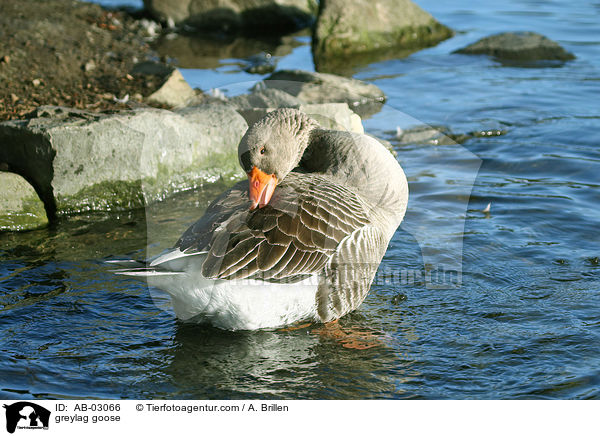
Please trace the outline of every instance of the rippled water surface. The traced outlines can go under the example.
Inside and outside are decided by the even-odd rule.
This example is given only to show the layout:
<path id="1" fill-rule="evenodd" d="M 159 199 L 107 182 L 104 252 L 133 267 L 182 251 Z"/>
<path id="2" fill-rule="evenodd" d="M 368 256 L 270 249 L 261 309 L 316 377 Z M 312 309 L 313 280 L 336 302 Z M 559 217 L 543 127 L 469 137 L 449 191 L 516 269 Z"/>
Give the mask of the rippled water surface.
<path id="1" fill-rule="evenodd" d="M 367 130 L 392 142 L 409 179 L 411 195 L 407 216 L 391 243 L 371 293 L 359 310 L 341 320 L 342 327 L 367 333 L 379 346 L 365 350 L 344 349 L 338 340 L 309 328 L 291 331 L 226 332 L 176 321 L 161 295 L 136 281 L 113 275 L 103 260 L 115 256 L 141 256 L 168 247 L 230 181 L 185 193 L 146 210 L 117 214 L 81 216 L 37 232 L 0 235 L 0 398 L 333 398 L 600 398 L 600 106 L 600 3 L 592 1 L 566 2 L 527 1 L 483 2 L 420 0 L 419 4 L 458 32 L 454 38 L 403 59 L 394 59 L 357 67 L 353 76 L 378 84 L 389 97 L 383 111 L 363 121 Z M 523 68 L 504 66 L 488 58 L 450 54 L 454 50 L 491 33 L 510 30 L 534 30 L 556 40 L 578 57 L 564 66 Z M 222 87 L 224 92 L 238 92 L 262 77 L 242 72 L 234 59 L 226 59 L 216 68 L 183 70 L 187 80 L 204 89 Z M 307 36 L 298 36 L 290 49 L 282 52 L 278 67 L 313 69 Z"/>

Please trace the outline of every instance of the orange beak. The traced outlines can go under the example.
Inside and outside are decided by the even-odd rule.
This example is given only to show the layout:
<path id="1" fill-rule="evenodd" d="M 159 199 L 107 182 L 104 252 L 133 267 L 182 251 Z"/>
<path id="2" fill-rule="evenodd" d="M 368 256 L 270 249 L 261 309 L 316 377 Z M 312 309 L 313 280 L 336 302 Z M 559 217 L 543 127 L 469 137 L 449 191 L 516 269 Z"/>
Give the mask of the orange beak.
<path id="1" fill-rule="evenodd" d="M 252 202 L 250 209 L 251 211 L 257 207 L 262 208 L 268 204 L 272 196 L 278 182 L 277 177 L 273 174 L 269 175 L 263 172 L 254 166 L 248 174 L 249 184 L 249 197 Z"/>

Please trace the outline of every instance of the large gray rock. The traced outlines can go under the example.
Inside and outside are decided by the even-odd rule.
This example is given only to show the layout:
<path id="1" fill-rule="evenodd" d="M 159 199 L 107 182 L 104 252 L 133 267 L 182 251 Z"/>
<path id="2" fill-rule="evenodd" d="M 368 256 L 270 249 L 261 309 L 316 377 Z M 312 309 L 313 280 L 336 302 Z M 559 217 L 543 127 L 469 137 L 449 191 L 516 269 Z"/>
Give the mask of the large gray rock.
<path id="1" fill-rule="evenodd" d="M 269 88 L 265 89 L 255 89 L 252 93 L 239 95 L 228 100 L 228 102 L 240 110 L 244 110 L 258 108 L 296 108 L 302 104 L 302 100 L 286 92 L 276 88 Z"/>
<path id="2" fill-rule="evenodd" d="M 351 2 L 343 0 L 321 0 L 313 38 L 313 51 L 318 71 L 328 70 L 328 61 L 333 57 L 349 58 L 361 53 L 391 49 L 420 48 L 430 46 L 450 37 L 453 33 L 450 29 L 436 21 L 431 15 L 420 8 L 410 0 L 355 0 Z"/>
<path id="3" fill-rule="evenodd" d="M 57 214 L 93 210 L 129 209 L 139 207 L 178 191 L 193 188 L 206 181 L 242 173 L 238 163 L 237 146 L 247 127 L 247 123 L 230 105 L 213 103 L 172 112 L 158 109 L 142 109 L 107 115 L 90 113 L 72 109 L 48 106 L 39 108 L 34 119 L 0 122 L 0 161 L 11 171 L 22 175 L 34 185 L 51 217 Z"/>
<path id="4" fill-rule="evenodd" d="M 201 30 L 242 30 L 252 33 L 262 33 L 268 31 L 278 31 L 287 32 L 306 27 L 313 21 L 317 8 L 316 1 L 312 0 L 144 0 L 145 6 L 155 18 L 164 21 L 171 21 L 193 26 Z"/>
<path id="5" fill-rule="evenodd" d="M 22 177 L 14 173 L 0 171 L 0 231 L 4 231 L 31 230 L 46 225 L 48 221 L 43 203 L 39 198 L 33 187 Z"/>
<path id="6" fill-rule="evenodd" d="M 506 32 L 483 38 L 476 42 L 454 52 L 456 53 L 467 54 L 483 54 L 492 56 L 500 60 L 520 62 L 551 61 L 560 61 L 562 62 L 575 59 L 574 55 L 566 50 L 557 43 L 540 34 L 532 32 Z"/>
<path id="7" fill-rule="evenodd" d="M 281 70 L 274 73 L 259 84 L 271 89 L 279 89 L 298 98 L 304 103 L 312 104 L 317 103 L 347 103 L 349 107 L 361 116 L 366 116 L 378 112 L 385 101 L 386 97 L 382 90 L 375 85 L 358 80 L 325 73 L 318 73 L 299 70 Z"/>
<path id="8" fill-rule="evenodd" d="M 327 129 L 364 133 L 362 122 L 360 117 L 350 109 L 346 103 L 321 103 L 319 104 L 302 104 L 295 107 L 315 119 L 323 127 Z M 248 124 L 250 126 L 278 107 L 256 107 L 252 108 L 238 109 L 238 111 L 244 118 Z"/>
<path id="9" fill-rule="evenodd" d="M 364 133 L 364 128 L 360 116 L 353 112 L 346 103 L 320 103 L 318 104 L 305 104 L 300 106 L 299 109 L 314 118 L 319 124 L 325 128 L 333 130 L 344 130 L 357 133 Z"/>
<path id="10" fill-rule="evenodd" d="M 344 130 L 363 133 L 364 131 L 360 117 L 350 109 L 347 103 L 320 103 L 308 104 L 286 92 L 276 88 L 265 88 L 261 86 L 254 89 L 252 93 L 241 95 L 232 98 L 227 102 L 234 106 L 250 126 L 272 111 L 278 108 L 296 108 L 315 118 L 323 127 L 336 130 Z"/>

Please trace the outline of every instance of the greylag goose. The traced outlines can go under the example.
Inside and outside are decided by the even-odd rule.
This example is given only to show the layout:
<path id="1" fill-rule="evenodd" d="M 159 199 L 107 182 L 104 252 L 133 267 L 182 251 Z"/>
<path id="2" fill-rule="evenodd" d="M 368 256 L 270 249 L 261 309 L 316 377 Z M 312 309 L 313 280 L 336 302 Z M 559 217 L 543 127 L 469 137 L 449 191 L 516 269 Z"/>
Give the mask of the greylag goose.
<path id="1" fill-rule="evenodd" d="M 322 129 L 318 123 L 305 114 L 295 109 L 280 109 L 270 113 L 249 128 L 239 144 L 239 161 L 249 179 L 238 183 L 214 200 L 200 219 L 185 231 L 174 247 L 140 267 L 121 270 L 121 274 L 147 279 L 150 285 L 166 291 L 171 297 L 175 313 L 181 319 L 208 323 L 226 330 L 275 328 L 305 321 L 331 322 L 357 308 L 365 298 L 392 236 L 403 219 L 408 199 L 408 186 L 403 170 L 390 152 L 376 139 L 360 134 Z"/>

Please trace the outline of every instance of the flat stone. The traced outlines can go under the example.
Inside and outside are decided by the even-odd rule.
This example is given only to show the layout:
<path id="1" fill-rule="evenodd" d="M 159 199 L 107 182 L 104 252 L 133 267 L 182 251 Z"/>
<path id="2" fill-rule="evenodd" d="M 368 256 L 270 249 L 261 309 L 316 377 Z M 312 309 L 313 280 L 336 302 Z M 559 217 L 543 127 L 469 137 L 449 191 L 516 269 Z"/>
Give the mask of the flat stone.
<path id="1" fill-rule="evenodd" d="M 364 128 L 360 116 L 353 112 L 346 103 L 320 103 L 318 104 L 309 104 L 301 105 L 299 109 L 314 118 L 319 124 L 325 128 L 333 130 L 344 130 L 357 133 L 364 133 Z"/>
<path id="2" fill-rule="evenodd" d="M 8 172 L 0 171 L 0 215 L 0 231 L 11 231 L 30 230 L 44 226 L 48 223 L 48 221 L 43 203 L 38 196 L 34 189 L 24 178 L 17 174 Z"/>
<path id="3" fill-rule="evenodd" d="M 380 51 L 392 48 L 399 49 L 416 47 L 421 48 L 433 45 L 453 35 L 452 30 L 436 21 L 431 15 L 409 0 L 355 0 L 351 2 L 340 0 L 321 0 L 313 40 L 313 51 L 317 70 L 322 71 L 321 65 L 326 65 L 331 57 L 342 56 L 347 58 L 351 55 L 373 51 Z"/>
<path id="4" fill-rule="evenodd" d="M 322 103 L 318 104 L 303 104 L 295 107 L 315 119 L 324 128 L 334 130 L 349 131 L 359 133 L 364 133 L 364 129 L 360 117 L 350 109 L 346 103 Z M 238 109 L 239 113 L 243 116 L 250 127 L 270 112 L 277 109 L 277 107 L 263 108 L 265 107 L 256 107 L 258 108 Z"/>
<path id="5" fill-rule="evenodd" d="M 514 61 L 518 62 L 553 61 L 560 61 L 562 62 L 575 59 L 574 55 L 566 50 L 556 42 L 540 34 L 533 32 L 506 32 L 483 38 L 474 43 L 455 51 L 455 53 L 466 54 L 481 55 L 482 54 L 492 56 L 500 60 Z"/>
<path id="6" fill-rule="evenodd" d="M 276 88 L 267 88 L 265 89 L 255 89 L 251 94 L 243 94 L 229 99 L 228 102 L 241 110 L 260 108 L 297 108 L 302 104 L 302 100 L 286 92 Z"/>
<path id="7" fill-rule="evenodd" d="M 300 70 L 281 70 L 274 73 L 264 80 L 260 85 L 272 89 L 278 89 L 286 92 L 296 97 L 306 104 L 323 103 L 347 103 L 350 108 L 361 116 L 367 116 L 379 111 L 387 98 L 382 90 L 375 85 L 355 79 L 324 73 L 311 72 Z"/>
<path id="8" fill-rule="evenodd" d="M 33 119 L 0 122 L 0 162 L 4 162 L 10 171 L 23 175 L 36 188 L 51 218 L 57 214 L 96 210 L 123 210 L 139 207 L 179 191 L 195 188 L 205 182 L 241 174 L 238 162 L 237 146 L 248 125 L 234 108 L 222 103 L 212 103 L 174 111 L 146 108 L 112 114 L 95 114 L 67 108 L 47 106 L 38 108 Z"/>

